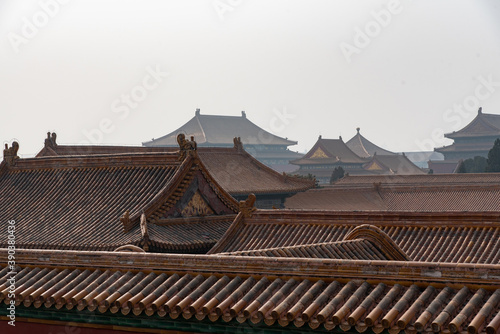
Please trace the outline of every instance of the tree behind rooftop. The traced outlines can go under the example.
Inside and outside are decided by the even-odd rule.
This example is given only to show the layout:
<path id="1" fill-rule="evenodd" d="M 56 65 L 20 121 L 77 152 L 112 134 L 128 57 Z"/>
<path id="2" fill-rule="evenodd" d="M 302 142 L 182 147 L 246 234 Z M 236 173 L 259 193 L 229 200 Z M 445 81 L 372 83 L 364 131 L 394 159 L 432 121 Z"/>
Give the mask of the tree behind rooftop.
<path id="1" fill-rule="evenodd" d="M 334 171 L 332 173 L 330 180 L 330 184 L 332 184 L 339 179 L 340 179 L 345 176 L 343 175 L 345 174 L 344 170 L 340 165 L 339 167 L 335 167 Z"/>
<path id="2" fill-rule="evenodd" d="M 493 147 L 490 150 L 488 154 L 487 164 L 486 168 L 486 172 L 500 172 L 500 139 L 498 138 L 497 138 L 494 143 Z"/>

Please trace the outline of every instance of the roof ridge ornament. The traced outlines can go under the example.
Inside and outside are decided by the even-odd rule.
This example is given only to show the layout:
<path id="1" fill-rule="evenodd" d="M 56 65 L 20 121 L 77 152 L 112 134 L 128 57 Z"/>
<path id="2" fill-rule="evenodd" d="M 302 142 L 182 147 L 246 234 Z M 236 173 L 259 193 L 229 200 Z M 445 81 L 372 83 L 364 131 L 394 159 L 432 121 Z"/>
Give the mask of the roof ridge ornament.
<path id="1" fill-rule="evenodd" d="M 194 157 L 196 154 L 197 147 L 197 143 L 194 140 L 194 136 L 191 136 L 191 140 L 186 140 L 186 138 L 185 134 L 181 133 L 177 135 L 177 141 L 179 145 L 180 149 L 180 153 L 179 160 L 184 160 L 185 158 L 188 154 Z"/>
<path id="2" fill-rule="evenodd" d="M 9 165 L 15 165 L 16 161 L 20 158 L 17 154 L 19 147 L 19 143 L 16 141 L 14 141 L 11 147 L 8 147 L 8 144 L 5 144 L 5 148 L 3 152 L 4 161 Z"/>
<path id="3" fill-rule="evenodd" d="M 47 132 L 47 139 L 46 137 L 44 144 L 46 148 L 48 146 L 54 148 L 57 146 L 56 140 L 57 136 L 55 132 L 51 133 L 52 132 Z"/>
<path id="4" fill-rule="evenodd" d="M 200 116 L 200 108 L 196 108 L 195 112 L 195 116 Z"/>
<path id="5" fill-rule="evenodd" d="M 360 132 L 360 127 L 358 127 L 356 128 L 358 135 Z"/>
<path id="6" fill-rule="evenodd" d="M 482 107 L 479 107 L 478 112 L 478 114 L 482 114 Z"/>
<path id="7" fill-rule="evenodd" d="M 245 111 L 241 111 L 241 116 L 242 118 L 246 118 L 246 112 Z"/>
<path id="8" fill-rule="evenodd" d="M 256 199 L 256 198 L 255 194 L 251 193 L 250 192 L 247 199 L 243 201 L 239 201 L 239 211 L 242 213 L 243 217 L 247 218 L 251 217 L 253 212 L 256 211 L 255 205 Z"/>
<path id="9" fill-rule="evenodd" d="M 130 212 L 129 210 L 126 210 L 120 219 L 119 219 L 123 225 L 123 228 L 125 233 L 129 231 L 130 231 L 131 227 Z"/>
<path id="10" fill-rule="evenodd" d="M 243 145 L 241 141 L 241 137 L 234 137 L 233 140 L 234 144 L 234 148 L 237 149 L 238 152 L 241 152 L 243 149 Z"/>
<path id="11" fill-rule="evenodd" d="M 143 211 L 142 215 L 141 213 L 140 224 L 140 228 L 142 236 L 143 249 L 146 251 L 150 250 L 149 249 L 148 245 L 149 243 L 149 236 L 147 222 L 146 216 Z"/>

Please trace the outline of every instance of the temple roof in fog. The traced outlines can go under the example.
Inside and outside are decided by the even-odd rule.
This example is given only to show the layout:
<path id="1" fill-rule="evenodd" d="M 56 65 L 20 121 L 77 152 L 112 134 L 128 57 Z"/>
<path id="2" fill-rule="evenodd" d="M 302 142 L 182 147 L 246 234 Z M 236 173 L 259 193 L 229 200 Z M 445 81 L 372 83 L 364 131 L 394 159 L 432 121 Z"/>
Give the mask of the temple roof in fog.
<path id="1" fill-rule="evenodd" d="M 392 155 L 396 154 L 380 147 L 376 145 L 370 141 L 360 134 L 360 129 L 358 126 L 357 130 L 357 134 L 350 139 L 346 144 L 351 150 L 359 156 L 365 158 L 372 156 L 375 154 L 380 155 Z"/>
<path id="2" fill-rule="evenodd" d="M 355 153 L 345 144 L 341 138 L 337 139 L 324 139 L 320 136 L 315 144 L 304 157 L 290 162 L 297 165 L 310 164 L 332 164 L 340 162 L 347 163 L 354 163 L 361 164 L 367 162 L 368 160 L 360 157 Z"/>
<path id="3" fill-rule="evenodd" d="M 272 134 L 253 123 L 246 117 L 246 113 L 243 111 L 241 116 L 202 115 L 199 109 L 197 109 L 194 117 L 179 128 L 172 132 L 159 138 L 143 143 L 144 146 L 177 146 L 176 138 L 179 133 L 183 133 L 188 137 L 193 136 L 199 146 L 231 146 L 233 142 L 233 137 L 240 137 L 243 145 L 283 145 L 288 146 L 297 144 L 298 143 Z"/>
<path id="4" fill-rule="evenodd" d="M 487 114 L 482 112 L 482 108 L 479 108 L 477 116 L 465 127 L 457 131 L 451 133 L 445 134 L 446 137 L 453 139 L 467 137 L 496 136 L 500 136 L 500 115 L 494 114 Z"/>
<path id="5" fill-rule="evenodd" d="M 388 175 L 392 174 L 405 175 L 421 174 L 425 174 L 424 171 L 417 166 L 412 162 L 404 155 L 395 154 L 387 155 L 381 155 L 375 154 L 368 163 L 363 166 L 363 168 L 375 174 L 379 173 Z"/>

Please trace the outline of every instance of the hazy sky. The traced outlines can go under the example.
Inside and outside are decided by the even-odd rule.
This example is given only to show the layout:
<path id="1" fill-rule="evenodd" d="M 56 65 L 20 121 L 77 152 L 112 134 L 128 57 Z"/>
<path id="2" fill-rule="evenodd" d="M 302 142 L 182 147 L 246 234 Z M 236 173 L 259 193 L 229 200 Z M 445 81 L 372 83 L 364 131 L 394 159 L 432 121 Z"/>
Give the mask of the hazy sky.
<path id="1" fill-rule="evenodd" d="M 0 0 L 0 138 L 6 144 L 18 139 L 22 157 L 41 150 L 47 131 L 56 131 L 61 144 L 88 142 L 108 144 L 138 144 L 171 132 L 193 117 L 196 107 L 204 114 L 239 115 L 243 109 L 251 121 L 275 134 L 300 142 L 291 149 L 302 152 L 310 148 L 320 134 L 325 138 L 337 138 L 340 134 L 345 141 L 355 134 L 357 126 L 369 140 L 392 151 L 428 150 L 444 144 L 441 133 L 459 129 L 476 116 L 478 104 L 483 106 L 483 112 L 500 114 L 500 4 L 496 1 L 408 1 L 189 0 L 136 1 L 42 0 L 33 1 Z"/>

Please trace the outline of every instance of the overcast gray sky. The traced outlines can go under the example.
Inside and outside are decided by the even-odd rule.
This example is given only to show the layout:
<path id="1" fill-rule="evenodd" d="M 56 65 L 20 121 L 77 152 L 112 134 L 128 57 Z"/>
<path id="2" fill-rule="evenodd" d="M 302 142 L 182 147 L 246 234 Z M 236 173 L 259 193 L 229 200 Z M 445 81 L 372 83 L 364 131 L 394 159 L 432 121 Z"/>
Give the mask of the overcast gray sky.
<path id="1" fill-rule="evenodd" d="M 478 104 L 483 106 L 483 112 L 500 114 L 500 5 L 495 0 L 401 1 L 195 0 L 148 1 L 40 0 L 34 1 L 0 0 L 0 138 L 5 143 L 19 140 L 21 156 L 34 154 L 41 149 L 47 131 L 57 131 L 59 143 L 139 144 L 173 131 L 191 118 L 198 107 L 202 114 L 240 115 L 244 109 L 249 119 L 258 125 L 279 135 L 300 142 L 291 149 L 302 152 L 310 148 L 320 134 L 325 138 L 337 138 L 340 134 L 345 141 L 355 134 L 357 126 L 369 140 L 392 151 L 419 151 L 447 144 L 440 133 L 459 129 L 476 116 Z"/>

